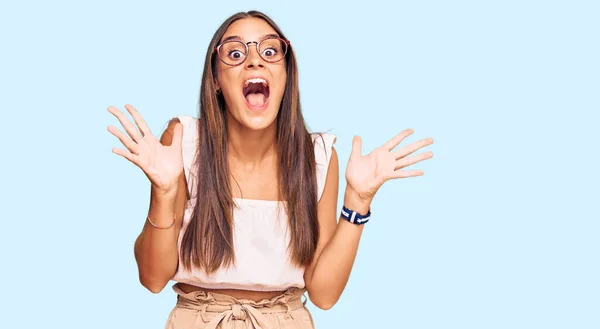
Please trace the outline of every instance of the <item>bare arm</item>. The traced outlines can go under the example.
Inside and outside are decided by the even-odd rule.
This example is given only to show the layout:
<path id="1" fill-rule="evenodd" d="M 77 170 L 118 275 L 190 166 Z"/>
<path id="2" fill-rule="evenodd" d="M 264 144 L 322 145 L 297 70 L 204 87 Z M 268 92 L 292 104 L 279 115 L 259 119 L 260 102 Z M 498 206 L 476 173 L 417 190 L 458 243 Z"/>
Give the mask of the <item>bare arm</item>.
<path id="1" fill-rule="evenodd" d="M 356 257 L 360 239 L 364 226 L 351 224 L 342 219 L 337 220 L 337 207 L 339 167 L 337 153 L 333 148 L 324 190 L 318 208 L 318 214 L 320 229 L 319 241 L 313 262 L 307 269 L 305 273 L 305 280 L 310 299 L 316 306 L 322 309 L 330 309 L 338 300 L 346 286 Z M 365 214 L 370 205 L 358 203 L 350 190 L 346 189 L 344 201 L 348 207 Z"/>
<path id="2" fill-rule="evenodd" d="M 319 240 L 313 262 L 305 271 L 305 284 L 311 300 L 316 306 L 322 309 L 330 309 L 338 301 L 346 286 L 357 254 L 360 239 L 365 225 L 356 225 L 349 222 L 337 215 L 338 180 L 339 170 L 337 152 L 332 148 L 333 153 L 330 162 L 324 190 L 318 205 L 318 218 L 320 229 Z M 433 157 L 431 152 L 409 157 L 408 155 L 423 147 L 433 143 L 433 139 L 425 139 L 407 146 L 397 151 L 392 151 L 402 140 L 413 132 L 409 128 L 366 156 L 361 155 L 361 138 L 354 138 L 352 152 L 346 171 L 347 185 L 344 196 L 344 205 L 352 210 L 364 215 L 369 211 L 372 200 L 376 192 L 385 181 L 392 179 L 419 176 L 423 174 L 420 170 L 399 170 L 415 163 Z"/>
<path id="3" fill-rule="evenodd" d="M 187 185 L 183 171 L 179 178 L 175 191 L 165 194 L 152 187 L 148 217 L 159 227 L 168 227 L 175 220 L 174 225 L 167 229 L 160 229 L 153 227 L 146 219 L 141 233 L 135 241 L 134 251 L 139 273 L 139 277 L 141 284 L 153 293 L 158 293 L 164 288 L 176 272 L 178 264 L 178 256 L 177 241 L 182 222 L 187 196 Z M 180 121 L 174 118 L 170 123 L 160 139 L 161 145 L 170 146 L 172 141 L 175 124 Z"/>

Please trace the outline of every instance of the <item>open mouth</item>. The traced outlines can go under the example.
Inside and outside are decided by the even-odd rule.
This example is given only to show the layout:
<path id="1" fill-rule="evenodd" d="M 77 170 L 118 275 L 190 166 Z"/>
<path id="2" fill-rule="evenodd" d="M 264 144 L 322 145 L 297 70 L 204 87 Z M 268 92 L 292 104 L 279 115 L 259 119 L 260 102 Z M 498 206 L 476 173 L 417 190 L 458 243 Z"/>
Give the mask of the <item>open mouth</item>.
<path id="1" fill-rule="evenodd" d="M 246 100 L 247 104 L 254 108 L 261 109 L 265 108 L 268 101 L 269 95 L 269 87 L 268 83 L 265 79 L 261 78 L 253 78 L 246 81 L 243 88 L 243 95 Z"/>

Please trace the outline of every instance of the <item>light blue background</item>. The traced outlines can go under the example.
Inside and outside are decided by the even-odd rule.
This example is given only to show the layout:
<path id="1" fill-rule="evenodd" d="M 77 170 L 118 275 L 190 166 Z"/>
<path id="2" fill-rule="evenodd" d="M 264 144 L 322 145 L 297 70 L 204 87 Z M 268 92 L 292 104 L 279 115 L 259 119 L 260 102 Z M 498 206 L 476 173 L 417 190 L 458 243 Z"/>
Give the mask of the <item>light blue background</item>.
<path id="1" fill-rule="evenodd" d="M 110 151 L 119 141 L 106 131 L 106 125 L 118 123 L 105 109 L 130 103 L 139 109 L 157 135 L 174 115 L 196 115 L 199 84 L 206 47 L 217 26 L 231 13 L 257 8 L 272 16 L 291 40 L 299 61 L 303 110 L 312 130 L 336 133 L 342 174 L 345 169 L 353 133 L 363 136 L 365 151 L 376 147 L 404 128 L 415 128 L 415 134 L 406 143 L 433 136 L 434 158 L 415 167 L 426 171 L 423 177 L 386 183 L 373 202 L 373 218 L 366 228 L 350 282 L 339 303 L 329 312 L 310 306 L 319 328 L 600 328 L 600 241 L 598 130 L 600 103 L 599 4 L 592 1 L 380 1 L 333 5 L 324 1 L 284 3 L 258 1 L 188 2 L 53 1 L 4 2 L 0 6 L 2 140 L 1 257 L 0 317 L 3 328 L 162 328 L 176 298 L 170 286 L 155 296 L 139 285 L 132 245 L 142 226 L 149 201 L 148 182 L 140 170 Z"/>

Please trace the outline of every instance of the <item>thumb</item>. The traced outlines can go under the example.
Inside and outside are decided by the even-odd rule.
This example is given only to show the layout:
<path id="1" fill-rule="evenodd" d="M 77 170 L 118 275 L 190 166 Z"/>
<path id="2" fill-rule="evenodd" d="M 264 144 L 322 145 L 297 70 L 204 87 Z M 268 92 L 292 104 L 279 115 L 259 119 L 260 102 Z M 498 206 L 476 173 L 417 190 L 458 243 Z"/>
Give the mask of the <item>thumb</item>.
<path id="1" fill-rule="evenodd" d="M 362 152 L 362 141 L 360 136 L 354 136 L 352 142 L 352 148 L 350 158 L 357 158 L 361 156 Z"/>
<path id="2" fill-rule="evenodd" d="M 179 150 L 180 150 L 182 146 L 183 132 L 183 125 L 180 123 L 176 123 L 175 127 L 174 128 L 173 137 L 171 145 L 175 148 Z"/>

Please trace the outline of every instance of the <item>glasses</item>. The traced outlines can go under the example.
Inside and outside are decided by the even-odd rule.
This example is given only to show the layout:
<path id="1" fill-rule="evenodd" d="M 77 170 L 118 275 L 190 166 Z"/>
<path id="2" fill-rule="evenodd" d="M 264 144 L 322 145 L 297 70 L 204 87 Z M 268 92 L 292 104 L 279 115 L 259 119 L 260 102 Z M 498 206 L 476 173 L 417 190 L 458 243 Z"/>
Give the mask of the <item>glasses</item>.
<path id="1" fill-rule="evenodd" d="M 215 48 L 221 61 L 226 64 L 232 66 L 236 66 L 244 63 L 248 56 L 249 52 L 249 45 L 253 43 L 256 45 L 256 49 L 260 57 L 266 62 L 273 63 L 281 61 L 287 53 L 290 42 L 279 38 L 268 38 L 259 42 L 253 41 L 246 43 L 239 41 L 227 41 L 219 45 Z"/>

